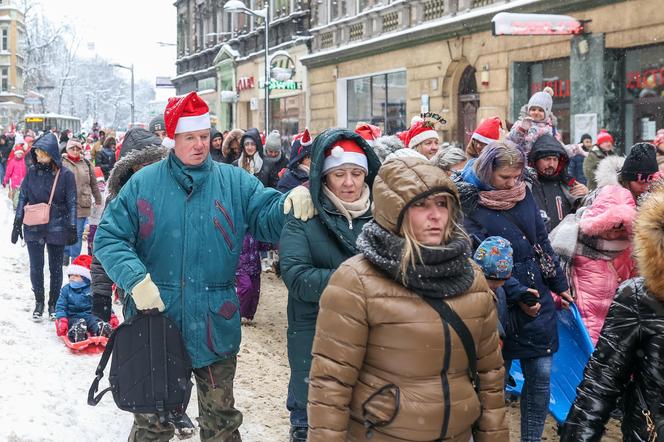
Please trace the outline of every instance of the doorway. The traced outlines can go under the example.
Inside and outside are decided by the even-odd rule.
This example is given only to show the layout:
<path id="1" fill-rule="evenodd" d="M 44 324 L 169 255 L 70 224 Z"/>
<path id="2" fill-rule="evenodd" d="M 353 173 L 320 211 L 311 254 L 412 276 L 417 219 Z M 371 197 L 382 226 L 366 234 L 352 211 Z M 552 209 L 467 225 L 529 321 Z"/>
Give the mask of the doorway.
<path id="1" fill-rule="evenodd" d="M 480 103 L 475 76 L 476 71 L 474 67 L 468 66 L 464 71 L 459 82 L 458 97 L 458 120 L 457 138 L 466 146 L 469 142 L 477 124 L 477 113 Z"/>

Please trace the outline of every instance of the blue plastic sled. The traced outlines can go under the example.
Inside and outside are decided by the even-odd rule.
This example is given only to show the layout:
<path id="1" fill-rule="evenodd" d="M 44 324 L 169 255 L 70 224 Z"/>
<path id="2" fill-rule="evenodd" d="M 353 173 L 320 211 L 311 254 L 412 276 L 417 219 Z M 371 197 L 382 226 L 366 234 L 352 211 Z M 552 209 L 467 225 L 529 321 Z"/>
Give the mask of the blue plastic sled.
<path id="1" fill-rule="evenodd" d="M 576 396 L 576 390 L 582 379 L 584 369 L 594 349 L 592 342 L 577 308 L 573 303 L 568 310 L 561 310 L 556 312 L 559 343 L 559 350 L 553 356 L 551 379 L 551 392 L 549 410 L 558 423 L 563 423 Z M 519 361 L 513 360 L 510 372 L 516 383 L 516 387 L 507 386 L 507 393 L 520 394 L 524 380 Z"/>

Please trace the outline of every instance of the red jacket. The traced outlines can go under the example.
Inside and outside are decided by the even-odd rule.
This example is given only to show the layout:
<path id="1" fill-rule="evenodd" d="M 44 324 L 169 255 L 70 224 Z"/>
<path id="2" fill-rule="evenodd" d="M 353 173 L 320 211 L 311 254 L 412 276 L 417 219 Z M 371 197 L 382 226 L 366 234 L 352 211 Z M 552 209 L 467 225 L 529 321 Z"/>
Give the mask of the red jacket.
<path id="1" fill-rule="evenodd" d="M 22 156 L 20 159 L 15 157 L 12 154 L 12 158 L 8 160 L 6 173 L 3 182 L 3 186 L 7 186 L 7 183 L 11 181 L 11 188 L 15 189 L 19 188 L 21 184 L 27 173 L 27 168 L 25 162 L 25 156 Z"/>

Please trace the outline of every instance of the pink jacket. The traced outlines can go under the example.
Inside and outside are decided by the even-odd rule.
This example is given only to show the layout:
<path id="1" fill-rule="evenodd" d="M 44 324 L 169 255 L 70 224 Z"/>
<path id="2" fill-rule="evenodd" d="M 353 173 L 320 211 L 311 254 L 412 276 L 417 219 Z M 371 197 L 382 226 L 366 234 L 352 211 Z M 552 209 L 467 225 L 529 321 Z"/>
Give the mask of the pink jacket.
<path id="1" fill-rule="evenodd" d="M 572 286 L 575 291 L 576 303 L 593 342 L 596 343 L 618 286 L 625 280 L 634 277 L 637 273 L 635 263 L 632 258 L 632 250 L 631 245 L 611 261 L 594 259 L 576 254 L 573 260 L 572 275 Z M 620 185 L 608 185 L 603 188 L 591 206 L 582 215 L 579 224 L 580 231 L 585 235 L 596 236 L 610 229 L 617 224 L 623 223 L 631 238 L 633 224 L 636 213 L 636 207 L 631 193 Z"/>
<path id="2" fill-rule="evenodd" d="M 24 157 L 18 158 L 15 157 L 8 160 L 7 164 L 7 168 L 3 182 L 3 186 L 6 186 L 11 179 L 11 188 L 15 189 L 19 188 L 21 184 L 27 173 L 27 170 Z"/>

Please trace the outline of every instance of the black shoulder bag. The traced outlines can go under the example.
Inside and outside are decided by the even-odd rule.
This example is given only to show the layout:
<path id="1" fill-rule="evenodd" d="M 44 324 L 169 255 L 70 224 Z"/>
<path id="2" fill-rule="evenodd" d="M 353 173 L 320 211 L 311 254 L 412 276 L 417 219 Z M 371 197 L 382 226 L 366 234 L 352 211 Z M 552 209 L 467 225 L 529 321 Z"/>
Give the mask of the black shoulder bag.
<path id="1" fill-rule="evenodd" d="M 95 407 L 108 390 L 112 392 L 115 403 L 121 410 L 137 413 L 149 413 L 164 416 L 170 412 L 180 413 L 186 410 L 193 385 L 191 381 L 192 368 L 188 353 L 176 324 L 162 314 L 138 314 L 119 326 L 109 339 L 96 371 L 96 376 L 89 390 L 88 397 L 88 404 Z M 109 379 L 110 386 L 94 396 L 112 352 L 112 358 Z"/>

